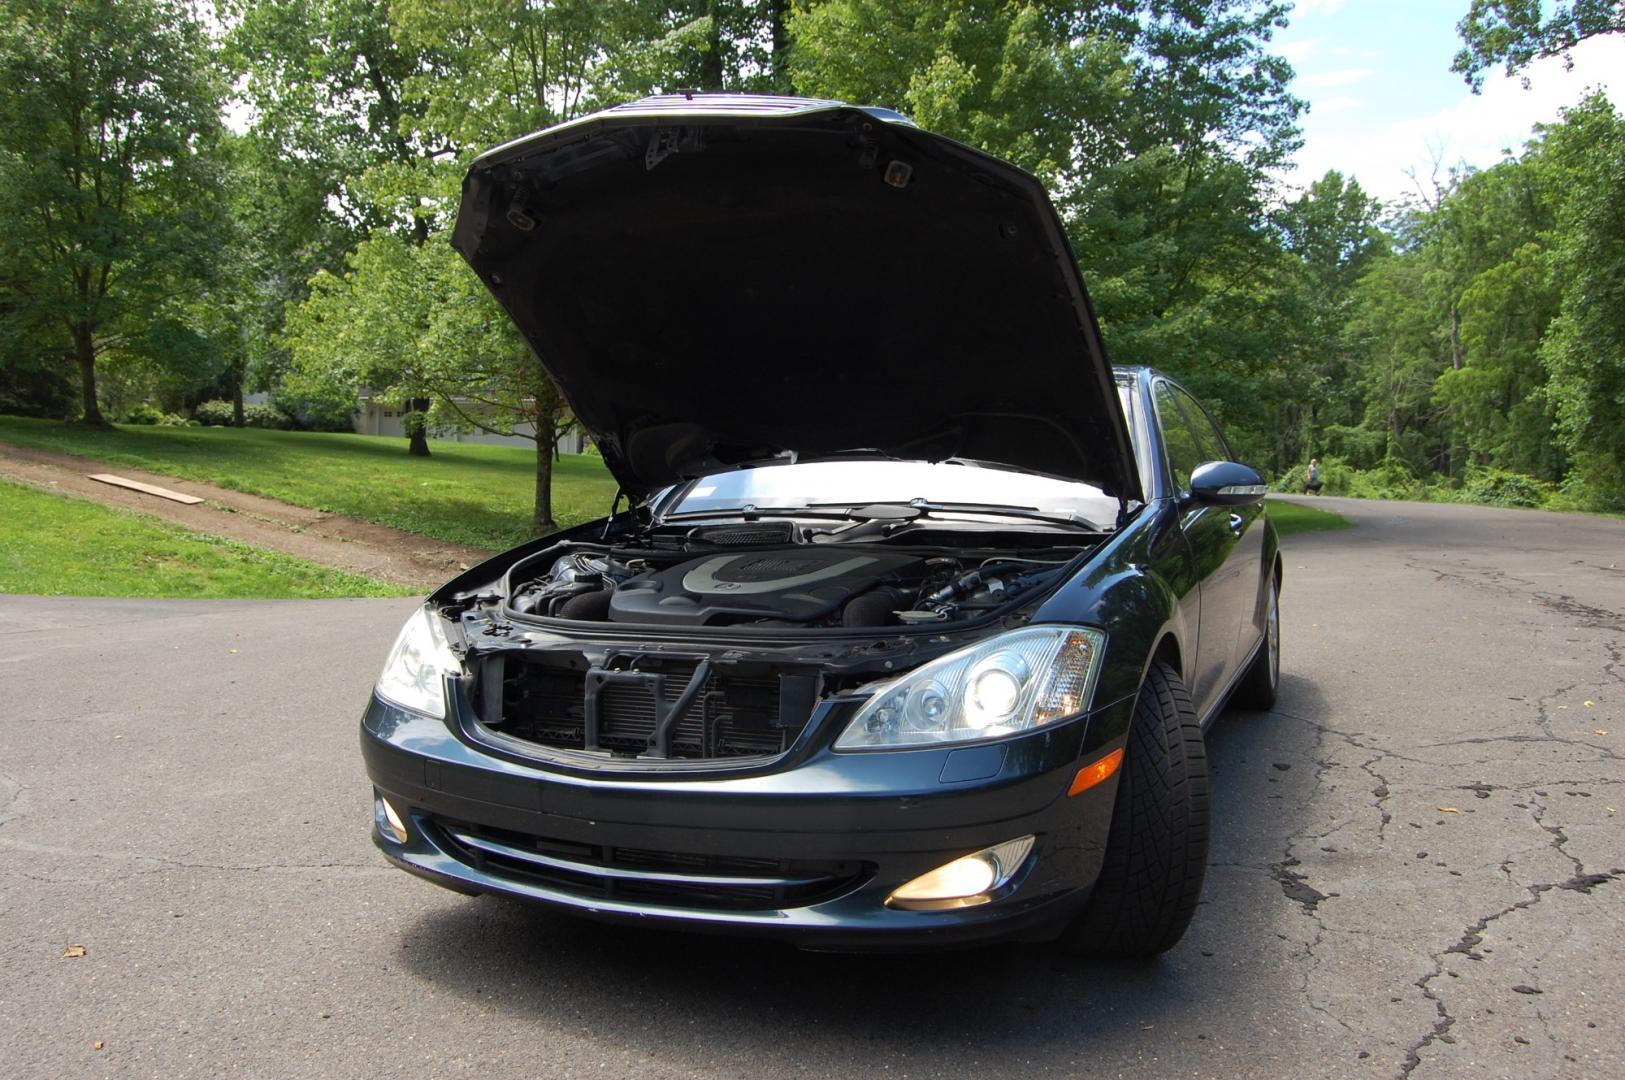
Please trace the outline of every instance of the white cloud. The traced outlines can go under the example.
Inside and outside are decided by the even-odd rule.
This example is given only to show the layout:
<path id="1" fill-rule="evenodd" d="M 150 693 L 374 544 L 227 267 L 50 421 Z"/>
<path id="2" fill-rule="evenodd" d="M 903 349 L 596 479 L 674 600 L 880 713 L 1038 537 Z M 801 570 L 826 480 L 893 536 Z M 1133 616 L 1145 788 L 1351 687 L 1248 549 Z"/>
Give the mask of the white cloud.
<path id="1" fill-rule="evenodd" d="M 1301 18 L 1316 15 L 1334 15 L 1343 8 L 1345 0 L 1295 0 L 1293 15 Z"/>
<path id="2" fill-rule="evenodd" d="M 1340 96 L 1316 101 L 1313 106 L 1313 111 L 1317 114 L 1321 114 L 1363 107 L 1366 103 L 1364 99 L 1351 96 Z"/>
<path id="3" fill-rule="evenodd" d="M 1317 50 L 1321 40 L 1317 38 L 1310 38 L 1278 44 L 1273 50 L 1295 66 L 1300 65 L 1312 55 Z"/>
<path id="4" fill-rule="evenodd" d="M 1409 170 L 1426 179 L 1437 166 L 1441 176 L 1452 166 L 1464 163 L 1481 169 L 1499 161 L 1505 150 L 1519 151 L 1531 136 L 1533 124 L 1557 121 L 1560 108 L 1573 105 L 1592 88 L 1603 88 L 1617 105 L 1625 101 L 1625 38 L 1614 36 L 1585 41 L 1572 52 L 1573 68 L 1567 71 L 1561 57 L 1542 60 L 1528 68 L 1529 89 L 1524 89 L 1522 76 L 1486 81 L 1482 95 L 1472 95 L 1464 85 L 1459 100 L 1421 117 L 1398 117 L 1362 110 L 1350 97 L 1314 102 L 1304 146 L 1296 158 L 1299 167 L 1289 177 L 1293 185 L 1306 185 L 1332 168 L 1356 176 L 1367 190 L 1385 201 L 1416 191 Z M 1324 125 L 1315 125 L 1314 117 L 1337 114 Z"/>
<path id="5" fill-rule="evenodd" d="M 1349 85 L 1364 80 L 1377 72 L 1371 68 L 1349 68 L 1298 76 L 1295 81 L 1295 89 L 1305 89 L 1326 88 Z"/>

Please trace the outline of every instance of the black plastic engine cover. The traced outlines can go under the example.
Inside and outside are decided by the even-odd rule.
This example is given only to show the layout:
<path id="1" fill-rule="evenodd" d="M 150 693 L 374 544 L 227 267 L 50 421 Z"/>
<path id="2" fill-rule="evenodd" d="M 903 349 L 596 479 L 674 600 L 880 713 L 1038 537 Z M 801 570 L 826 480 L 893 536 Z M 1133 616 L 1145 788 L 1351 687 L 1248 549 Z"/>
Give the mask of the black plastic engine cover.
<path id="1" fill-rule="evenodd" d="M 849 598 L 924 561 L 917 556 L 798 546 L 738 553 L 720 553 L 636 577 L 619 585 L 611 596 L 609 616 L 612 621 L 673 625 L 718 625 L 768 619 L 802 623 L 830 615 Z"/>

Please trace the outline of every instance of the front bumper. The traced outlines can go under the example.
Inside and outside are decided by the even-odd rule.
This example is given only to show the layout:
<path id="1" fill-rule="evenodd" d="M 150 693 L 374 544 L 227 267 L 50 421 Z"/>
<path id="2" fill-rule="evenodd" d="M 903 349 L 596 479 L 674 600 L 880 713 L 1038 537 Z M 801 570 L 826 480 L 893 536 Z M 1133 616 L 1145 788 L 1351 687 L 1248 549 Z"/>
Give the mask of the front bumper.
<path id="1" fill-rule="evenodd" d="M 405 712 L 373 698 L 362 719 L 361 742 L 369 778 L 407 823 L 405 842 L 376 827 L 373 839 L 392 863 L 456 891 L 514 896 L 601 919 L 690 930 L 778 937 L 805 948 L 837 950 L 916 948 L 1006 938 L 1041 940 L 1055 936 L 1086 900 L 1101 867 L 1117 778 L 1068 798 L 1087 724 L 1098 717 L 1107 730 L 1123 730 L 1111 711 L 1133 708 L 1127 700 L 1055 729 L 988 746 L 838 754 L 818 749 L 777 773 L 591 776 L 499 756 L 463 735 L 458 725 Z M 1034 853 L 1009 885 L 980 906 L 934 911 L 888 909 L 884 900 L 899 885 L 959 856 L 1030 833 L 1037 838 Z M 1092 748 L 1091 759 L 1115 747 Z"/>

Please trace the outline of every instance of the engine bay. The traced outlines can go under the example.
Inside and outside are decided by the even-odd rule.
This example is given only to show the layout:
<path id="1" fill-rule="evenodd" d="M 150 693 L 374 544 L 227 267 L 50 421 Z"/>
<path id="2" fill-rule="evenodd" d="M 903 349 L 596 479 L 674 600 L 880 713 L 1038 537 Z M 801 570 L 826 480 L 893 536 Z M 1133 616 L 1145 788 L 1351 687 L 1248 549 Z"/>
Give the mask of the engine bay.
<path id="1" fill-rule="evenodd" d="M 1074 545 L 1033 551 L 849 542 L 830 544 L 797 543 L 783 533 L 761 526 L 740 526 L 737 534 L 689 536 L 673 547 L 561 544 L 516 563 L 508 575 L 507 605 L 513 614 L 571 621 L 667 627 L 736 627 L 867 628 L 921 626 L 967 618 L 1000 608 L 1053 582 L 1082 549 Z"/>

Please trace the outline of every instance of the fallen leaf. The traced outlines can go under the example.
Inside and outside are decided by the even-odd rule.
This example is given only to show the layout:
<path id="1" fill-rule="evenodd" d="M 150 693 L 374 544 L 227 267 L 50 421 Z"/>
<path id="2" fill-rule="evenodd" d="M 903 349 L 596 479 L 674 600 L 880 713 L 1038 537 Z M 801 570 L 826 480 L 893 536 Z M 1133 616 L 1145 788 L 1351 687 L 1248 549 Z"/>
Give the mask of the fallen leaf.
<path id="1" fill-rule="evenodd" d="M 87 956 L 87 948 L 81 945 L 68 945 L 63 952 L 63 958 L 80 958 Z"/>
<path id="2" fill-rule="evenodd" d="M 1535 995 L 1543 993 L 1541 990 L 1524 984 L 1519 984 L 1511 987 L 1512 991 L 1518 993 L 1528 995 Z"/>
<path id="3" fill-rule="evenodd" d="M 1436 806 L 1436 810 L 1439 812 L 1455 814 L 1458 814 L 1462 812 L 1458 808 L 1451 806 Z"/>
<path id="4" fill-rule="evenodd" d="M 228 649 L 228 653 L 233 654 L 237 654 L 239 650 L 235 648 L 230 648 L 232 649 Z"/>
<path id="5" fill-rule="evenodd" d="M 1594 729 L 1594 734 L 1598 736 L 1605 736 L 1609 734 L 1608 729 Z"/>
<path id="6" fill-rule="evenodd" d="M 1556 707 L 1560 710 L 1567 710 L 1569 706 L 1565 705 L 1559 705 Z"/>
<path id="7" fill-rule="evenodd" d="M 1584 707 L 1589 708 L 1595 708 L 1595 702 L 1587 699 L 1584 703 Z"/>
<path id="8" fill-rule="evenodd" d="M 1616 808 L 1611 806 L 1605 808 L 1608 812 L 1612 814 L 1617 812 Z"/>
<path id="9" fill-rule="evenodd" d="M 93 1050 L 99 1051 L 104 1048 L 104 1041 L 98 1040 L 93 1043 Z"/>

